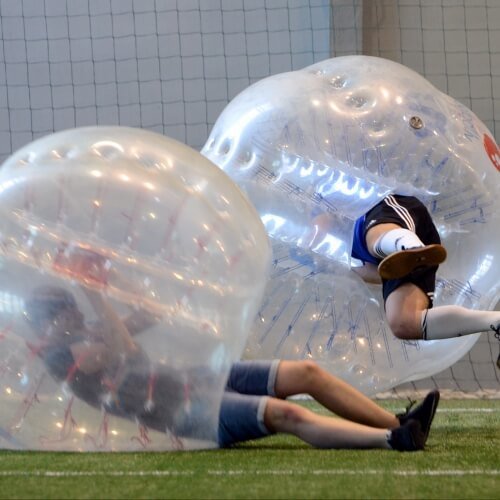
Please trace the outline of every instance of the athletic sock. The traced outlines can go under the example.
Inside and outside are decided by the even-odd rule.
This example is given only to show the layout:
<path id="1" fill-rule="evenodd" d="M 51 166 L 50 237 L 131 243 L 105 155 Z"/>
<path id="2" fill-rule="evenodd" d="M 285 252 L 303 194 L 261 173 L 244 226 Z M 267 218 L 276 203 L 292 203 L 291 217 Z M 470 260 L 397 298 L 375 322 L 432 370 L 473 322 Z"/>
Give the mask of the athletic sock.
<path id="1" fill-rule="evenodd" d="M 421 428 L 420 422 L 416 420 L 408 420 L 405 424 L 391 431 L 387 441 L 389 445 L 393 450 L 402 451 L 416 451 L 424 449 L 426 437 Z"/>
<path id="2" fill-rule="evenodd" d="M 414 232 L 403 228 L 399 228 L 397 229 L 393 229 L 381 235 L 375 243 L 372 250 L 375 254 L 383 259 L 389 255 L 397 251 L 424 246 L 422 242 Z"/>
<path id="3" fill-rule="evenodd" d="M 422 313 L 421 322 L 423 339 L 430 340 L 458 337 L 465 335 L 492 330 L 500 325 L 500 311 L 485 311 L 473 310 L 458 306 L 452 305 L 447 305 L 425 310 Z"/>

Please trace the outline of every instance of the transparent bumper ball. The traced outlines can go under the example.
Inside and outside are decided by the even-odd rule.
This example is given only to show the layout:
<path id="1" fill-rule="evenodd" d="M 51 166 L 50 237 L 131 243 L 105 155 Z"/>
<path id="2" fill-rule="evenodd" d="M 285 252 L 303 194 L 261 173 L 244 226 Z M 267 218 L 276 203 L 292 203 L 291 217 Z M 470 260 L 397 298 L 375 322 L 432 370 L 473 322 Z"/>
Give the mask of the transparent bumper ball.
<path id="1" fill-rule="evenodd" d="M 385 196 L 392 193 L 417 196 L 428 207 L 448 251 L 448 259 L 438 270 L 435 305 L 454 304 L 477 309 L 493 309 L 500 297 L 499 268 L 500 228 L 500 151 L 490 131 L 468 108 L 441 92 L 417 73 L 392 61 L 366 56 L 348 56 L 326 60 L 298 71 L 275 75 L 255 83 L 233 99 L 218 118 L 202 153 L 226 172 L 245 190 L 256 207 L 272 241 L 274 266 L 262 308 L 245 353 L 250 358 L 282 357 L 292 359 L 312 359 L 369 394 L 389 389 L 401 383 L 429 376 L 448 367 L 469 351 L 479 335 L 441 341 L 405 342 L 395 338 L 386 324 L 380 287 L 367 285 L 349 268 L 361 264 L 350 258 L 355 220 Z"/>
<path id="2" fill-rule="evenodd" d="M 0 406 L 0 447 L 17 449 L 117 451 L 190 449 L 216 447 L 219 404 L 231 364 L 240 358 L 264 291 L 271 253 L 266 234 L 256 210 L 229 177 L 199 153 L 178 142 L 155 133 L 123 127 L 89 127 L 60 132 L 35 141 L 12 155 L 0 169 Z"/>

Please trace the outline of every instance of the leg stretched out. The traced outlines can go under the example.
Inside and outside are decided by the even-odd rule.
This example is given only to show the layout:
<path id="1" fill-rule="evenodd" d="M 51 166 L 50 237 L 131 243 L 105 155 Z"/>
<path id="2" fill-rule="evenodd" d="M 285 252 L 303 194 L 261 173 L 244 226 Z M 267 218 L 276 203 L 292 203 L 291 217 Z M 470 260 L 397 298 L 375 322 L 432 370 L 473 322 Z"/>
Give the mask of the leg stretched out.
<path id="1" fill-rule="evenodd" d="M 429 340 L 452 338 L 475 333 L 491 331 L 498 333 L 500 329 L 500 311 L 491 311 L 473 310 L 454 305 L 447 305 L 430 308 L 429 299 L 422 289 L 411 283 L 406 283 L 392 292 L 387 298 L 385 305 L 387 322 L 395 336 L 402 339 Z"/>
<path id="2" fill-rule="evenodd" d="M 405 415 L 394 415 L 379 406 L 355 389 L 310 361 L 241 362 L 234 365 L 228 381 L 228 390 L 225 394 L 221 406 L 219 426 L 219 438 L 221 446 L 228 446 L 234 443 L 266 436 L 270 433 L 281 432 L 292 434 L 315 447 L 326 448 L 380 448 L 413 451 L 423 449 L 439 398 L 439 393 L 435 391 L 427 396 L 423 403 Z M 283 398 L 300 393 L 309 394 L 342 419 L 319 415 Z"/>
<path id="3" fill-rule="evenodd" d="M 482 332 L 493 332 L 500 337 L 500 311 L 480 311 L 452 305 L 432 307 L 435 285 L 436 271 L 446 257 L 446 250 L 442 246 L 438 232 L 427 209 L 417 198 L 390 194 L 356 222 L 355 235 L 353 243 L 353 256 L 363 261 L 367 269 L 377 265 L 382 280 L 386 314 L 388 323 L 395 336 L 402 339 L 427 340 L 444 339 Z M 365 268 L 358 272 L 364 279 L 373 281 Z"/>
<path id="4" fill-rule="evenodd" d="M 311 445 L 318 448 L 338 449 L 345 448 L 374 448 L 393 449 L 390 443 L 391 435 L 391 430 L 371 427 L 341 419 L 337 419 L 319 415 L 307 409 L 292 403 L 274 398 L 268 398 L 264 416 L 264 423 L 271 432 L 281 432 L 294 435 Z M 417 430 L 415 434 L 415 440 L 414 449 L 423 449 L 423 443 Z"/>

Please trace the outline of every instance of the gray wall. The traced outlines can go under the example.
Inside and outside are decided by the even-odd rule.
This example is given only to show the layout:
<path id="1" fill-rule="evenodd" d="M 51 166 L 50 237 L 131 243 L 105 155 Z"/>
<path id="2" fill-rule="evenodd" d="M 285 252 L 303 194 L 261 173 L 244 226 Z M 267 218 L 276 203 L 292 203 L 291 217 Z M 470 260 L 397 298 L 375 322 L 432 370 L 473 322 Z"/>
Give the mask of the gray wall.
<path id="1" fill-rule="evenodd" d="M 97 124 L 116 124 L 143 127 L 163 133 L 197 148 L 203 145 L 214 122 L 228 101 L 250 84 L 271 74 L 298 69 L 331 56 L 365 53 L 394 59 L 417 70 L 439 87 L 474 110 L 498 138 L 500 128 L 500 0 L 146 0 L 0 0 L 0 161 L 34 138 L 65 128 Z"/>

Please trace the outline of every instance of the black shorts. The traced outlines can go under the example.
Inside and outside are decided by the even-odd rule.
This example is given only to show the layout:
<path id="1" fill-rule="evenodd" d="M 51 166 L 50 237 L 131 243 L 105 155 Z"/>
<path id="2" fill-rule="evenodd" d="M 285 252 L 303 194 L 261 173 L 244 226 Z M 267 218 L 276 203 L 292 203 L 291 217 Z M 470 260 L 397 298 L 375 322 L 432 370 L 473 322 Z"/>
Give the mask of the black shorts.
<path id="1" fill-rule="evenodd" d="M 383 223 L 394 223 L 404 228 L 415 232 L 422 242 L 426 245 L 441 243 L 439 234 L 427 209 L 420 200 L 411 196 L 389 195 L 367 212 L 364 223 L 364 235 L 370 228 Z M 435 288 L 437 266 L 426 268 L 419 268 L 403 278 L 391 280 L 383 280 L 383 296 L 385 301 L 390 294 L 405 283 L 412 283 L 422 290 L 429 297 L 429 307 L 432 307 Z"/>

